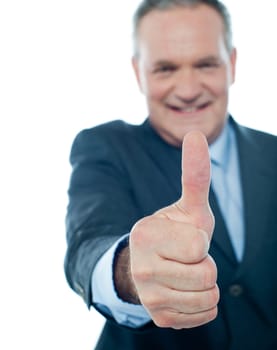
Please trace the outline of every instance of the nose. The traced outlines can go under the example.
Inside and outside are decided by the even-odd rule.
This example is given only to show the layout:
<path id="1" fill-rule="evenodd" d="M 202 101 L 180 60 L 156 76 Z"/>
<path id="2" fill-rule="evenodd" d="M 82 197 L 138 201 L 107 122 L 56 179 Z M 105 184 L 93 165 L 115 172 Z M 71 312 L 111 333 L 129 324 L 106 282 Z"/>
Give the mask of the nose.
<path id="1" fill-rule="evenodd" d="M 195 102 L 200 96 L 202 92 L 201 84 L 198 76 L 196 72 L 192 69 L 185 69 L 183 70 L 178 72 L 174 86 L 174 92 L 175 98 L 187 104 Z"/>

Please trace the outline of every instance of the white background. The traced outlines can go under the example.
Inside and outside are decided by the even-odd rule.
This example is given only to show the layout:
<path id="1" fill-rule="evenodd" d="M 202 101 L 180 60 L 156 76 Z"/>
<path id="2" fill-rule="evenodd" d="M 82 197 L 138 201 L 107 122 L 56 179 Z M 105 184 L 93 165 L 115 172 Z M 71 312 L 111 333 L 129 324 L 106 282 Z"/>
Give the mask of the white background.
<path id="1" fill-rule="evenodd" d="M 104 321 L 95 311 L 89 312 L 80 297 L 71 291 L 66 282 L 63 271 L 63 261 L 66 247 L 65 238 L 64 219 L 67 202 L 66 194 L 70 172 L 68 157 L 73 138 L 79 130 L 113 119 L 123 119 L 129 122 L 140 123 L 146 116 L 144 101 L 137 88 L 130 64 L 131 50 L 131 16 L 138 0 L 115 1 L 53 0 L 1 0 L 0 5 L 0 205 L 1 212 L 0 227 L 0 315 L 1 325 L 0 348 L 5 350 L 16 349 L 41 349 L 92 350 Z M 277 134 L 276 88 L 277 68 L 275 0 L 228 0 L 233 18 L 235 42 L 238 49 L 237 81 L 232 88 L 230 109 L 237 120 L 243 124 Z"/>

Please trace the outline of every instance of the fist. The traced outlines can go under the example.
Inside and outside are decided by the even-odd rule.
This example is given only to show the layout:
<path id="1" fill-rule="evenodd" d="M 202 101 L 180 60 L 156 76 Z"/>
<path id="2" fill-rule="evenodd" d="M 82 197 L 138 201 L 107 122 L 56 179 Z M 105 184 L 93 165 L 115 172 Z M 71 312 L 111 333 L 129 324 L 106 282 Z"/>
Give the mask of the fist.
<path id="1" fill-rule="evenodd" d="M 216 283 L 217 277 L 217 269 L 212 257 L 208 254 L 210 242 L 214 227 L 214 218 L 209 205 L 208 198 L 210 183 L 210 162 L 207 142 L 204 135 L 197 131 L 186 134 L 183 142 L 182 159 L 182 196 L 176 203 L 160 210 L 152 215 L 143 219 L 136 223 L 131 232 L 130 239 L 130 266 L 131 276 L 139 299 L 157 326 L 178 329 L 194 327 L 204 324 L 214 319 L 217 314 L 217 306 L 219 299 L 219 291 Z"/>

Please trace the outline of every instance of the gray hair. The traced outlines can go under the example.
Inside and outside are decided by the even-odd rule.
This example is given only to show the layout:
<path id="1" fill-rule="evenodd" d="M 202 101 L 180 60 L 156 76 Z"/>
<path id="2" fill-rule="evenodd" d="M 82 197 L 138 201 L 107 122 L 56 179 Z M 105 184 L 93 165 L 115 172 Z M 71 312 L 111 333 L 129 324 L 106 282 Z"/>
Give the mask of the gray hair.
<path id="1" fill-rule="evenodd" d="M 142 0 L 142 1 L 135 12 L 133 18 L 133 33 L 134 47 L 135 55 L 138 55 L 137 40 L 138 28 L 142 18 L 150 12 L 154 10 L 166 10 L 175 7 L 191 7 L 203 4 L 209 6 L 215 10 L 222 18 L 225 30 L 225 43 L 228 51 L 231 52 L 233 47 L 232 38 L 232 32 L 231 17 L 228 10 L 224 4 L 220 1 L 216 0 Z"/>

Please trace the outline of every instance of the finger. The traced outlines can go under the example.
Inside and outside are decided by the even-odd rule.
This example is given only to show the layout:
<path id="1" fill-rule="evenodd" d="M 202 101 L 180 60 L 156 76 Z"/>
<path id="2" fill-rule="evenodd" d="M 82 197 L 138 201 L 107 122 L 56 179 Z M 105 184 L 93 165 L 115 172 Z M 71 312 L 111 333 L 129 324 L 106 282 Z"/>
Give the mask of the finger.
<path id="1" fill-rule="evenodd" d="M 169 261 L 173 261 L 190 264 L 200 262 L 207 256 L 210 243 L 207 233 L 191 224 L 173 220 L 164 219 L 156 215 L 151 217 L 145 218 L 136 224 L 131 233 L 130 240 L 131 249 L 134 245 L 142 255 L 142 261 L 145 261 L 145 253 L 158 255 L 161 258 Z M 149 266 L 150 268 L 154 266 Z"/>
<path id="2" fill-rule="evenodd" d="M 215 319 L 217 315 L 217 306 L 211 308 L 213 309 L 192 314 L 188 314 L 180 312 L 177 312 L 173 310 L 166 310 L 155 312 L 150 313 L 153 320 L 155 324 L 159 327 L 178 329 L 187 329 L 200 326 L 209 322 Z"/>
<path id="3" fill-rule="evenodd" d="M 152 280 L 163 286 L 167 288 L 176 290 L 181 291 L 201 291 L 208 290 L 212 288 L 216 285 L 217 277 L 217 270 L 216 265 L 214 261 L 209 254 L 204 260 L 199 263 L 184 264 L 173 261 L 165 260 L 161 261 L 158 269 L 158 273 L 153 273 Z"/>
<path id="4" fill-rule="evenodd" d="M 156 296 L 151 305 L 151 298 L 149 305 L 153 307 L 153 310 L 170 310 L 177 313 L 181 313 L 189 315 L 206 311 L 210 310 L 215 307 L 216 307 L 219 301 L 219 289 L 216 284 L 214 287 L 208 290 L 202 291 L 196 291 L 180 292 L 180 291 L 164 289 L 161 286 L 156 292 Z M 155 302 L 159 299 L 159 304 Z"/>
<path id="5" fill-rule="evenodd" d="M 198 211 L 208 206 L 208 197 L 210 182 L 210 160 L 207 139 L 200 131 L 192 131 L 186 135 L 183 142 L 182 157 L 182 196 L 179 204 L 186 212 L 191 213 Z"/>

